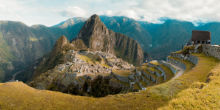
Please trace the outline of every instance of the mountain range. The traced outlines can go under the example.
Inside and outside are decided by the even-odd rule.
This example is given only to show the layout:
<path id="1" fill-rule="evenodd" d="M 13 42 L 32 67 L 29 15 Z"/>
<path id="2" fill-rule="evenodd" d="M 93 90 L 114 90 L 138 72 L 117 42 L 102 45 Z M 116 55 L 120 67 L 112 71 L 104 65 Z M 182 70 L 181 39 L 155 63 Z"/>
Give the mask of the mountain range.
<path id="1" fill-rule="evenodd" d="M 84 18 L 71 18 L 56 25 L 48 27 L 41 25 L 34 25 L 30 27 L 20 22 L 8 21 L 1 21 L 0 24 L 0 66 L 0 80 L 5 81 L 9 80 L 14 73 L 18 72 L 23 70 L 31 64 L 36 63 L 36 60 L 40 58 L 44 55 L 50 52 L 55 42 L 60 36 L 65 35 L 68 40 L 72 40 L 77 36 L 84 24 L 86 19 Z M 220 34 L 220 23 L 216 22 L 205 23 L 198 26 L 194 26 L 192 22 L 181 21 L 170 19 L 165 20 L 163 24 L 157 24 L 149 23 L 141 21 L 136 21 L 132 19 L 125 17 L 116 17 L 118 16 L 111 17 L 105 16 L 101 16 L 100 18 L 106 26 L 108 28 L 116 32 L 119 32 L 128 36 L 139 42 L 145 53 L 148 57 L 152 57 L 154 59 L 165 59 L 167 55 L 171 52 L 181 49 L 184 44 L 191 38 L 191 30 L 209 30 L 212 34 L 212 44 L 219 44 L 220 42 L 218 35 Z"/>

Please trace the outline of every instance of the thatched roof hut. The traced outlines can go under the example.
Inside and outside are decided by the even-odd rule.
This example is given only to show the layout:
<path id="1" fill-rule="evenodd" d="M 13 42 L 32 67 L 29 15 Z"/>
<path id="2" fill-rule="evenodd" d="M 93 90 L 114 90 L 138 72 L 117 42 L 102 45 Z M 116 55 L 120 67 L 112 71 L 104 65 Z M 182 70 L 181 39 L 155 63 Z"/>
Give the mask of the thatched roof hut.
<path id="1" fill-rule="evenodd" d="M 207 31 L 203 31 L 193 30 L 192 32 L 192 36 L 191 40 L 193 43 L 194 44 L 210 44 L 211 42 L 210 43 L 211 39 L 211 32 Z"/>

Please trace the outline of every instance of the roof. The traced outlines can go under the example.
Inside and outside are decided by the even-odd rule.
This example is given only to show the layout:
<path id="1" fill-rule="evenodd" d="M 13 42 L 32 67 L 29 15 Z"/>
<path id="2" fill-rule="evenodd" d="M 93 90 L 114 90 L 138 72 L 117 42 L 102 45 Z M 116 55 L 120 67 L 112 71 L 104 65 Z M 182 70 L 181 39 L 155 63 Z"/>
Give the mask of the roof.
<path id="1" fill-rule="evenodd" d="M 192 41 L 198 41 L 196 40 L 203 41 L 211 40 L 211 32 L 207 31 L 201 31 L 193 30 L 192 33 Z"/>

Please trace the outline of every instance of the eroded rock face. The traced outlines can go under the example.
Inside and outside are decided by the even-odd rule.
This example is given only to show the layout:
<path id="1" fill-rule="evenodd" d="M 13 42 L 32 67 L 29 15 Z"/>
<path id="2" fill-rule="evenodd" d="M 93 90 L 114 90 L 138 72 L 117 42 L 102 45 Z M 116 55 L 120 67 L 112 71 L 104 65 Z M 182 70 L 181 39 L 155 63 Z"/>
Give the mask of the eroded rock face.
<path id="1" fill-rule="evenodd" d="M 142 49 L 138 43 L 134 40 L 122 34 L 118 33 L 116 33 L 108 29 L 101 21 L 98 15 L 93 15 L 85 24 L 78 35 L 77 40 L 76 38 L 73 42 L 80 39 L 86 45 L 88 49 L 110 53 L 116 55 L 116 56 L 121 58 L 126 61 L 135 65 L 140 65 L 143 61 L 144 57 Z"/>

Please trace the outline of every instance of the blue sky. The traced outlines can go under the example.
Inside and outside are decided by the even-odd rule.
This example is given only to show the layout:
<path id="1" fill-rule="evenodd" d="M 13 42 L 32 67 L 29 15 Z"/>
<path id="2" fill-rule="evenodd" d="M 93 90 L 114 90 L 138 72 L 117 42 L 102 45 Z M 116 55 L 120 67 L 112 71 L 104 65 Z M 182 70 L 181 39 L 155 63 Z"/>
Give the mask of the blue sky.
<path id="1" fill-rule="evenodd" d="M 69 18 L 76 17 L 83 17 L 87 18 L 93 14 L 113 16 L 126 16 L 134 19 L 139 20 L 156 23 L 160 23 L 159 18 L 163 17 L 167 17 L 175 19 L 196 22 L 220 21 L 220 12 L 219 14 L 220 6 L 220 0 L 0 0 L 0 20 L 8 20 L 19 21 L 23 22 L 28 25 L 39 24 L 50 26 L 56 24 Z"/>

